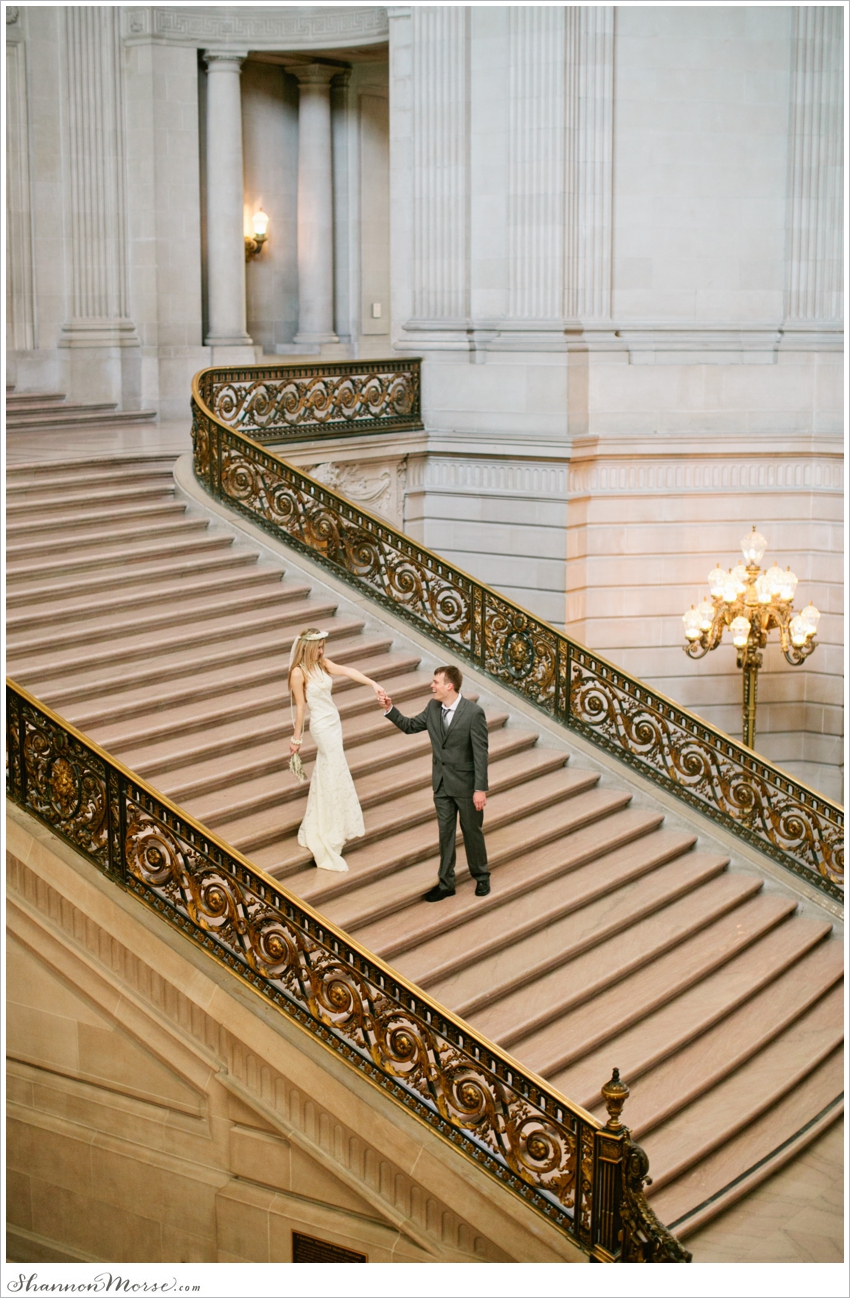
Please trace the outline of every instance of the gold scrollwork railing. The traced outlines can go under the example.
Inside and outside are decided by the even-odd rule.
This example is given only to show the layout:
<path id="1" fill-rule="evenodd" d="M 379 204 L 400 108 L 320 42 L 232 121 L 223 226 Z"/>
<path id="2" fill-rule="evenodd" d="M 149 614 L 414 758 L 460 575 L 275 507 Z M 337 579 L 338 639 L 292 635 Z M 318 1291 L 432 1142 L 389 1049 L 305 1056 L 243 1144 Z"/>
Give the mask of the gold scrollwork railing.
<path id="1" fill-rule="evenodd" d="M 627 1089 L 615 1076 L 603 1091 L 611 1115 L 605 1127 L 428 997 L 275 882 L 21 687 L 7 679 L 7 791 L 10 799 L 68 843 L 106 877 L 127 890 L 279 1010 L 559 1228 L 596 1261 L 689 1262 L 691 1256 L 658 1221 L 642 1194 L 647 1159 L 618 1121 Z M 631 1166 L 638 1157 L 640 1177 Z"/>
<path id="2" fill-rule="evenodd" d="M 211 369 L 201 372 L 201 394 L 206 407 L 226 424 L 261 442 L 351 436 L 374 432 L 421 429 L 420 360 L 389 359 L 354 362 L 307 363 L 302 365 Z"/>
<path id="3" fill-rule="evenodd" d="M 772 858 L 835 900 L 843 901 L 843 807 L 797 781 L 750 750 L 368 512 L 341 497 L 227 423 L 221 405 L 215 414 L 205 398 L 214 380 L 221 391 L 231 370 L 203 370 L 193 382 L 194 474 L 211 496 L 325 567 L 519 695 Z"/>

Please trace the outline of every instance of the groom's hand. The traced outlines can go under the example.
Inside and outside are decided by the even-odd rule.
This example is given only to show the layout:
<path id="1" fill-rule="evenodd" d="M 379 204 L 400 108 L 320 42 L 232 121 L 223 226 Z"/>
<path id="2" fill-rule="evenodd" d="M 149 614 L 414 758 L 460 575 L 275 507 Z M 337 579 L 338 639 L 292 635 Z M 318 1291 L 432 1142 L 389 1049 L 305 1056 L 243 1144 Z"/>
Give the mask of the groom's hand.
<path id="1" fill-rule="evenodd" d="M 487 797 L 486 793 L 482 791 L 475 791 L 473 795 L 473 802 L 475 810 L 482 813 L 486 805 Z"/>
<path id="2" fill-rule="evenodd" d="M 382 688 L 377 695 L 379 705 L 386 711 L 392 708 L 393 704 L 391 699 Z"/>

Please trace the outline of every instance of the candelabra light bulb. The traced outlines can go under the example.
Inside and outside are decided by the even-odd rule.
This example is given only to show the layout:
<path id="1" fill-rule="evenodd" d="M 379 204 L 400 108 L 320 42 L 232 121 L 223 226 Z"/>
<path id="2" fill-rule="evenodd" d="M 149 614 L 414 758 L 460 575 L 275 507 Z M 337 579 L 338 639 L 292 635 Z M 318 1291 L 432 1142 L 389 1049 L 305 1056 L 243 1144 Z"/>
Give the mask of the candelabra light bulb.
<path id="1" fill-rule="evenodd" d="M 780 598 L 784 601 L 790 601 L 793 599 L 796 587 L 798 583 L 798 579 L 788 566 L 782 577 L 778 593 Z"/>
<path id="2" fill-rule="evenodd" d="M 261 208 L 253 215 L 253 232 L 256 239 L 264 239 L 267 234 L 270 218 Z"/>
<path id="3" fill-rule="evenodd" d="M 711 628 L 714 618 L 714 604 L 709 600 L 704 600 L 697 606 L 696 611 L 699 615 L 700 619 L 700 627 L 701 631 L 707 631 Z"/>
<path id="4" fill-rule="evenodd" d="M 802 616 L 798 615 L 791 619 L 789 628 L 792 644 L 796 647 L 802 647 L 805 643 L 812 631 L 809 625 Z"/>
<path id="5" fill-rule="evenodd" d="M 749 639 L 750 627 L 749 620 L 745 617 L 741 616 L 733 619 L 730 627 L 733 643 L 737 647 L 744 647 Z"/>
<path id="6" fill-rule="evenodd" d="M 711 595 L 716 598 L 721 596 L 723 590 L 726 574 L 722 567 L 718 564 L 708 575 L 708 582 Z"/>
<path id="7" fill-rule="evenodd" d="M 682 620 L 684 624 L 686 637 L 690 642 L 699 639 L 701 633 L 700 622 L 700 613 L 693 606 L 684 614 Z"/>
<path id="8" fill-rule="evenodd" d="M 809 626 L 811 636 L 816 633 L 821 614 L 817 608 L 810 602 L 801 612 L 800 616 Z"/>
<path id="9" fill-rule="evenodd" d="M 767 541 L 756 529 L 754 524 L 750 535 L 742 539 L 741 546 L 745 561 L 747 565 L 759 565 L 766 548 Z"/>

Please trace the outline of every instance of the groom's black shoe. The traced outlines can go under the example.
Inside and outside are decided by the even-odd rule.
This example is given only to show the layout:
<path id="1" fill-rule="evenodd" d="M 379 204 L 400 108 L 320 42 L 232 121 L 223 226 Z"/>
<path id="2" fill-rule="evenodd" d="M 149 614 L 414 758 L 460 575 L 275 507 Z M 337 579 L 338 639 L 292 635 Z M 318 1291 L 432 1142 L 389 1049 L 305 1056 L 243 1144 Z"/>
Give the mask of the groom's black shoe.
<path id="1" fill-rule="evenodd" d="M 479 880 L 476 886 L 475 895 L 478 897 L 486 896 L 490 894 L 491 888 L 489 880 Z"/>
<path id="2" fill-rule="evenodd" d="M 427 902 L 437 902 L 455 895 L 455 889 L 444 889 L 439 883 L 424 894 L 423 899 Z"/>

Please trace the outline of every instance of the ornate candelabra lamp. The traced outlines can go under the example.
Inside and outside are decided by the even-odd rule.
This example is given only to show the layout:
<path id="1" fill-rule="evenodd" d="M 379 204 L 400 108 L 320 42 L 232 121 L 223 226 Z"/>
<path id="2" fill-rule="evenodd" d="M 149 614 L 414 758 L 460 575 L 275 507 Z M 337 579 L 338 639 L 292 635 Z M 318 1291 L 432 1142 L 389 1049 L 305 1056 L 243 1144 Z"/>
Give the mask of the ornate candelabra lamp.
<path id="1" fill-rule="evenodd" d="M 726 572 L 718 564 L 707 577 L 711 596 L 683 615 L 686 639 L 685 652 L 693 658 L 701 658 L 720 644 L 724 630 L 728 625 L 737 651 L 737 666 L 743 669 L 743 743 L 754 748 L 758 671 L 763 664 L 763 653 L 771 628 L 778 629 L 782 652 L 790 665 L 799 666 L 815 649 L 819 612 L 811 602 L 796 616 L 792 604 L 798 579 L 788 566 L 784 572 L 775 564 L 763 572 L 759 565 L 767 545 L 765 538 L 753 527 L 752 533 L 741 542 L 744 561 Z"/>

